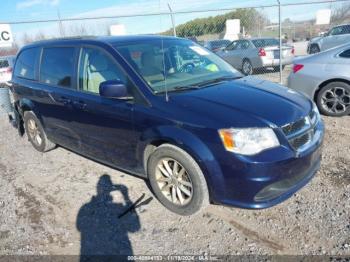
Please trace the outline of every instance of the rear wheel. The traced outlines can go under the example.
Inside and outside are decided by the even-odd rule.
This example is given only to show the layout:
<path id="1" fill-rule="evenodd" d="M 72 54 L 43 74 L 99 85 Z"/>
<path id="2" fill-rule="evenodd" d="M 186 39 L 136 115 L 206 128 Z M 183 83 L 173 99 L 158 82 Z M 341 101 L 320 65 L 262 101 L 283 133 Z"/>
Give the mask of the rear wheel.
<path id="1" fill-rule="evenodd" d="M 323 87 L 318 93 L 317 98 L 317 104 L 320 112 L 328 116 L 333 116 L 338 117 L 350 114 L 350 85 L 346 83 L 342 82 L 332 82 Z"/>
<path id="2" fill-rule="evenodd" d="M 280 66 L 274 66 L 273 68 L 275 72 L 279 72 L 280 70 Z M 282 66 L 282 72 L 285 68 L 285 65 Z"/>
<path id="3" fill-rule="evenodd" d="M 209 203 L 209 196 L 206 181 L 200 168 L 194 159 L 185 151 L 173 145 L 165 144 L 159 147 L 153 152 L 148 161 L 147 169 L 150 183 L 154 193 L 160 202 L 171 211 L 181 215 L 191 215 L 206 207 Z"/>
<path id="4" fill-rule="evenodd" d="M 26 111 L 23 118 L 25 130 L 27 134 L 28 138 L 29 142 L 30 141 L 34 148 L 40 152 L 45 152 L 55 148 L 55 144 L 48 140 L 44 130 L 40 122 L 36 116 L 32 111 Z"/>
<path id="5" fill-rule="evenodd" d="M 248 59 L 244 59 L 242 65 L 242 73 L 245 75 L 252 75 L 253 73 L 253 67 L 251 61 Z"/>

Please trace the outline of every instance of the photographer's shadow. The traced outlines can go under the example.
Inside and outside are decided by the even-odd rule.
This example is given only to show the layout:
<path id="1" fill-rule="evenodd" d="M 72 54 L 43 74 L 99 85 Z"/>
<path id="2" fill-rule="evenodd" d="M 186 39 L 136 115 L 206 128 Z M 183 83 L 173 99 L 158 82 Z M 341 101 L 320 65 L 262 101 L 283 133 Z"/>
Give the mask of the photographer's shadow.
<path id="1" fill-rule="evenodd" d="M 97 186 L 97 195 L 92 197 L 90 202 L 82 206 L 78 214 L 77 221 L 77 228 L 81 234 L 81 261 L 89 261 L 92 256 L 129 255 L 133 254 L 132 246 L 128 237 L 128 232 L 137 232 L 140 228 L 140 223 L 138 215 L 134 212 L 130 212 L 126 215 L 120 218 L 119 217 L 121 213 L 126 210 L 128 206 L 132 205 L 128 193 L 128 189 L 123 185 L 113 185 L 109 175 L 104 175 L 100 177 Z M 117 190 L 121 192 L 124 198 L 124 203 L 114 203 L 110 193 Z"/>

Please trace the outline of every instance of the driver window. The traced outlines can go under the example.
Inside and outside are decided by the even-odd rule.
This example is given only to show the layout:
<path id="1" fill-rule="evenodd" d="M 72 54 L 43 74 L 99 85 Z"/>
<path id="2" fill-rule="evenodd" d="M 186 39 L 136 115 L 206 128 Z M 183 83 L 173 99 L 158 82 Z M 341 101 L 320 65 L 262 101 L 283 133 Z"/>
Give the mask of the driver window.
<path id="1" fill-rule="evenodd" d="M 337 28 L 333 28 L 330 33 L 329 35 L 337 35 L 341 34 L 342 30 L 342 28 L 340 27 L 335 27 Z"/>
<path id="2" fill-rule="evenodd" d="M 126 76 L 115 62 L 107 54 L 102 51 L 98 49 L 90 48 L 82 48 L 81 52 L 79 70 L 79 89 L 85 91 L 90 92 L 95 94 L 99 94 L 99 87 L 102 82 L 109 80 L 119 80 L 126 83 Z"/>

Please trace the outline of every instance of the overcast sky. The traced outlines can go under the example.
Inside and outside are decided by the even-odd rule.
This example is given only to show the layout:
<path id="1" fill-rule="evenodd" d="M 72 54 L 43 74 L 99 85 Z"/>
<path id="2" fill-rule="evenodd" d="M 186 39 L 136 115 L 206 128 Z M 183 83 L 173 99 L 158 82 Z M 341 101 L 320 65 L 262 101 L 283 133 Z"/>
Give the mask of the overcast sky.
<path id="1" fill-rule="evenodd" d="M 111 16 L 164 12 L 168 11 L 167 4 L 169 3 L 174 11 L 209 10 L 216 9 L 246 7 L 272 5 L 276 3 L 276 0 L 173 0 L 1 0 L 1 14 L 0 19 L 5 23 L 9 21 L 22 21 L 48 19 L 56 19 L 59 11 L 61 18 L 82 17 Z M 133 34 L 138 33 L 149 33 L 160 32 L 169 29 L 171 22 L 169 16 L 155 16 L 153 17 L 121 18 L 110 20 L 102 20 L 90 22 L 84 22 L 85 25 L 92 27 L 102 23 L 110 24 L 113 23 L 120 23 L 125 25 L 127 33 Z M 283 7 L 282 12 L 283 18 L 289 18 L 292 20 L 301 20 L 315 18 L 317 10 L 327 8 L 338 4 L 334 3 L 332 4 L 318 4 L 303 6 Z M 57 34 L 58 30 L 58 23 L 43 23 L 41 24 L 26 24 L 12 25 L 12 29 L 17 37 L 25 32 L 29 33 L 34 33 L 39 30 L 45 33 Z M 180 24 L 195 18 L 211 16 L 223 13 L 224 12 L 204 12 L 200 13 L 180 14 L 175 16 L 175 23 Z M 259 10 L 267 15 L 271 21 L 277 22 L 278 12 L 277 8 L 265 8 Z M 316 2 L 319 0 L 281 0 L 282 4 L 291 3 L 312 2 Z M 69 28 L 71 24 L 66 23 L 65 26 Z"/>

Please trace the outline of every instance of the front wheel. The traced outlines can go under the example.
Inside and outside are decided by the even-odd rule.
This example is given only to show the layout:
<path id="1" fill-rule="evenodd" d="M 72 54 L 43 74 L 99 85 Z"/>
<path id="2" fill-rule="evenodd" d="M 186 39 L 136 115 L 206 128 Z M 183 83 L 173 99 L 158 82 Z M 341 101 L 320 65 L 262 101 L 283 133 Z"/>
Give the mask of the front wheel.
<path id="1" fill-rule="evenodd" d="M 185 151 L 171 144 L 165 144 L 160 146 L 153 152 L 148 161 L 148 168 L 147 168 L 150 184 L 155 195 L 160 202 L 171 211 L 180 215 L 191 215 L 206 207 L 209 203 L 209 195 L 205 178 L 200 168 L 194 159 Z"/>
<path id="2" fill-rule="evenodd" d="M 317 104 L 319 109 L 322 114 L 329 116 L 333 116 L 337 117 L 344 116 L 350 114 L 350 85 L 346 83 L 342 82 L 332 82 L 323 87 L 318 93 L 317 98 Z"/>
<path id="3" fill-rule="evenodd" d="M 311 45 L 309 54 L 310 53 L 311 54 L 315 54 L 320 52 L 320 47 L 319 49 L 318 45 L 312 44 L 314 45 Z"/>

